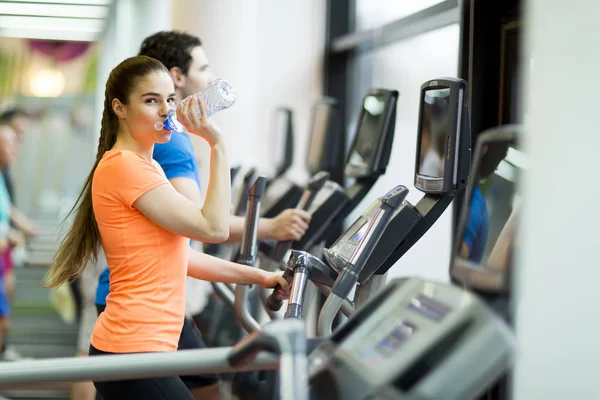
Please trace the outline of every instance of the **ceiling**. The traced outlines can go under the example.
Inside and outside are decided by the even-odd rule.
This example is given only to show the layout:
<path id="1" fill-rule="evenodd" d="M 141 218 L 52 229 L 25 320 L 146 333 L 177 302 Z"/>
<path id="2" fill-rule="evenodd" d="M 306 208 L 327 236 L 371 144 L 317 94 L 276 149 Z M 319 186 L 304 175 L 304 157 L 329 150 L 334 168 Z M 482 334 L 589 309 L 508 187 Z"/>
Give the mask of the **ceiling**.
<path id="1" fill-rule="evenodd" d="M 7 37 L 75 41 L 95 41 L 101 36 L 108 18 L 113 0 L 16 0 L 14 1 L 0 1 L 0 37 Z"/>

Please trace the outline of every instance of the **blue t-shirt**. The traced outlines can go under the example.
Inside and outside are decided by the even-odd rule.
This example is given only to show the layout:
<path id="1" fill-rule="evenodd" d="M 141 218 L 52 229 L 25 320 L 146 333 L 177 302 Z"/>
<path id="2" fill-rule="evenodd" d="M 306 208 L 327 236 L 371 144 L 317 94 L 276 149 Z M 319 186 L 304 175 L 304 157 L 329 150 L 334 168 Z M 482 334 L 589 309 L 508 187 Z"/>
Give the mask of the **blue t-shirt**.
<path id="1" fill-rule="evenodd" d="M 181 178 L 181 177 L 194 179 L 200 188 L 199 170 L 192 143 L 190 138 L 187 133 L 181 132 L 173 131 L 169 142 L 162 144 L 155 144 L 154 149 L 153 158 L 160 164 L 168 179 Z M 109 295 L 109 270 L 107 266 L 100 275 L 95 302 L 99 305 L 106 305 L 106 297 Z"/>
<path id="2" fill-rule="evenodd" d="M 480 263 L 482 259 L 487 241 L 489 225 L 487 209 L 485 201 L 479 185 L 474 185 L 470 208 L 470 214 L 468 223 L 463 237 L 463 241 L 467 246 L 469 250 L 469 256 L 468 260 L 475 263 Z"/>

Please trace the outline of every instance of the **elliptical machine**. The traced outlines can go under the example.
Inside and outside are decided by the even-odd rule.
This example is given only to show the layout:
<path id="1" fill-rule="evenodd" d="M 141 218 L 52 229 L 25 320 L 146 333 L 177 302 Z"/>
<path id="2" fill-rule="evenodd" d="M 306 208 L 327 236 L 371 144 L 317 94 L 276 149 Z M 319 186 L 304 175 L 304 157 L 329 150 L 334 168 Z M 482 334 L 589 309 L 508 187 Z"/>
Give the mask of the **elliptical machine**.
<path id="1" fill-rule="evenodd" d="M 394 134 L 397 98 L 399 92 L 383 89 L 371 89 L 364 98 L 361 110 L 361 123 L 358 128 L 345 168 L 345 178 L 355 180 L 351 187 L 345 188 L 330 179 L 325 179 L 313 201 L 307 204 L 302 196 L 295 207 L 304 208 L 313 216 L 308 230 L 301 241 L 275 243 L 264 242 L 260 244 L 259 264 L 261 268 L 272 271 L 285 268 L 285 258 L 290 249 L 308 249 L 323 240 L 331 227 L 344 219 L 362 200 L 386 169 L 389 160 Z M 217 329 L 229 335 L 226 341 L 215 341 L 214 345 L 222 346 L 233 344 L 242 337 L 242 332 L 232 327 L 231 321 L 223 319 L 227 326 L 227 330 Z M 215 291 L 232 309 L 234 305 L 232 299 L 232 289 L 227 293 L 220 284 L 214 284 Z M 255 310 L 250 317 L 242 317 L 252 322 L 243 322 L 247 328 L 261 326 L 257 321 L 259 313 Z M 266 293 L 259 287 L 258 292 L 254 295 L 255 299 L 261 298 L 262 303 L 266 300 Z M 313 181 L 321 181 L 324 170 L 313 177 Z M 315 118 L 320 114 L 315 111 Z"/>
<path id="2" fill-rule="evenodd" d="M 465 400 L 506 398 L 502 390 L 506 383 L 506 376 L 512 366 L 515 347 L 514 333 L 506 322 L 504 299 L 510 299 L 510 274 L 517 237 L 515 229 L 520 207 L 518 188 L 519 170 L 525 168 L 525 160 L 517 145 L 518 127 L 506 126 L 483 133 L 478 142 L 466 198 L 462 208 L 450 268 L 453 284 L 447 284 L 416 278 L 395 279 L 368 301 L 343 325 L 311 351 L 308 360 L 308 379 L 313 398 L 363 400 L 374 398 L 420 400 L 424 399 Z M 485 203 L 495 211 L 486 229 L 473 230 L 472 225 L 482 213 L 478 206 L 480 189 Z M 258 330 L 236 348 L 245 352 L 261 349 L 268 351 L 270 347 Z M 303 365 L 296 364 L 295 370 L 290 368 L 297 380 L 305 382 Z M 365 236 L 372 235 L 375 224 L 365 229 Z M 280 322 L 294 322 L 295 317 Z M 360 244 L 356 251 L 364 251 Z M 482 240 L 476 246 L 474 239 Z"/>
<path id="3" fill-rule="evenodd" d="M 364 96 L 361 108 L 360 119 L 352 146 L 351 146 L 344 170 L 344 179 L 352 182 L 350 186 L 345 188 L 329 180 L 318 195 L 309 211 L 312 216 L 312 222 L 301 240 L 293 243 L 281 243 L 271 246 L 267 243 L 261 244 L 261 268 L 272 271 L 286 268 L 286 256 L 290 250 L 310 251 L 317 248 L 335 232 L 335 227 L 340 225 L 344 220 L 364 198 L 387 168 L 395 133 L 396 108 L 398 95 L 398 91 L 374 88 Z M 262 297 L 265 302 L 268 294 L 263 292 Z M 312 298 L 314 291 L 311 287 L 311 292 L 307 297 Z M 270 313 L 273 319 L 276 314 Z"/>
<path id="4" fill-rule="evenodd" d="M 298 283 L 294 281 L 292 286 L 297 288 L 298 299 L 294 299 L 294 307 L 298 307 L 308 281 L 312 281 L 328 298 L 329 306 L 321 309 L 318 327 L 319 336 L 331 335 L 333 321 L 339 310 L 348 315 L 375 294 L 385 285 L 389 268 L 417 242 L 441 216 L 457 194 L 464 190 L 467 183 L 471 158 L 471 138 L 468 109 L 466 82 L 459 79 L 447 78 L 427 81 L 421 87 L 420 105 L 414 186 L 425 194 L 416 205 L 404 200 L 396 212 L 386 214 L 390 221 L 382 224 L 376 220 L 382 203 L 378 200 L 372 203 L 365 211 L 330 248 L 323 250 L 328 266 L 318 258 L 302 251 L 293 251 L 287 266 L 288 270 L 298 269 L 306 276 L 298 276 Z M 367 252 L 357 250 L 371 224 L 380 224 L 377 229 L 385 229 L 380 240 L 368 241 Z M 350 302 L 347 297 L 358 283 L 354 302 Z M 281 300 L 281 290 L 275 289 L 274 296 Z M 274 300 L 270 309 L 275 310 L 280 303 Z M 286 277 L 294 276 L 294 271 L 287 271 Z"/>
<path id="5" fill-rule="evenodd" d="M 334 182 L 341 184 L 345 145 L 344 136 L 340 134 L 340 124 L 337 100 L 329 97 L 324 97 L 313 104 L 312 109 L 308 145 L 306 153 L 306 170 L 307 176 L 312 177 L 319 172 L 326 171 Z M 296 178 L 287 173 L 283 173 L 269 182 L 268 189 L 265 194 L 261 211 L 261 217 L 273 218 L 285 210 L 296 206 L 300 200 L 307 182 L 306 177 Z"/>

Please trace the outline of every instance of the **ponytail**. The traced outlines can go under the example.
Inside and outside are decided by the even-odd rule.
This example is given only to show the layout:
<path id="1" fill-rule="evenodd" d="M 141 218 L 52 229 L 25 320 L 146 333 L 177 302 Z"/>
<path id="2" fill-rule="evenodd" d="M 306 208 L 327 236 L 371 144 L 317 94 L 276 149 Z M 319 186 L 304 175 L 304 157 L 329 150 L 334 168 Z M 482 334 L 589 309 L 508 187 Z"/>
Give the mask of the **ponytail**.
<path id="1" fill-rule="evenodd" d="M 45 287 L 56 288 L 66 282 L 70 282 L 78 278 L 82 273 L 89 259 L 96 263 L 100 244 L 100 236 L 93 210 L 91 189 L 94 173 L 105 152 L 113 146 L 116 139 L 114 128 L 116 119 L 111 117 L 112 113 L 108 98 L 106 98 L 104 108 L 96 160 L 90 173 L 86 179 L 82 190 L 77 199 L 74 206 L 65 218 L 65 222 L 75 210 L 75 215 L 72 226 L 61 243 L 53 260 L 50 269 L 47 274 Z"/>

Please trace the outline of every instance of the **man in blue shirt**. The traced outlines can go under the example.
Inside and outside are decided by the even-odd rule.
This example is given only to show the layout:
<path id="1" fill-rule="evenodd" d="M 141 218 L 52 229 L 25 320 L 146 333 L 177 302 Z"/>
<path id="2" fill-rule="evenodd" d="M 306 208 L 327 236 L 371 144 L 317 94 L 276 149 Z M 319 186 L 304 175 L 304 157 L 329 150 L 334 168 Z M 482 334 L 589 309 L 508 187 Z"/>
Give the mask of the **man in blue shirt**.
<path id="1" fill-rule="evenodd" d="M 489 226 L 487 208 L 484 197 L 481 191 L 479 184 L 476 184 L 473 189 L 470 206 L 469 220 L 464 232 L 461 255 L 470 261 L 476 263 L 480 263 L 483 256 L 488 234 Z"/>
<path id="2" fill-rule="evenodd" d="M 486 202 L 479 184 L 493 174 L 501 161 L 506 157 L 508 150 L 508 145 L 501 143 L 489 143 L 482 147 L 482 155 L 476 172 L 476 176 L 472 177 L 476 182 L 473 188 L 471 195 L 469 211 L 469 219 L 465 228 L 461 245 L 460 253 L 461 257 L 477 264 L 481 263 L 487 242 L 489 227 L 489 220 Z"/>
<path id="3" fill-rule="evenodd" d="M 179 32 L 169 31 L 157 33 L 145 39 L 141 47 L 140 54 L 158 59 L 168 68 L 174 83 L 176 95 L 179 101 L 188 96 L 199 92 L 217 77 L 210 70 L 207 57 L 203 49 L 199 38 Z M 176 190 L 191 200 L 201 205 L 202 199 L 198 166 L 191 140 L 187 133 L 173 131 L 169 143 L 155 145 L 153 157 L 160 164 L 169 180 Z M 279 241 L 290 240 L 298 240 L 305 234 L 311 215 L 301 210 L 289 209 L 272 219 L 261 219 L 258 228 L 258 239 L 272 238 Z M 213 398 L 218 396 L 217 376 L 209 375 L 202 376 L 182 376 L 181 378 L 196 398 Z M 179 344 L 179 350 L 201 348 L 206 347 L 192 321 L 186 317 L 182 331 Z M 100 276 L 96 299 L 98 311 L 102 312 L 109 289 L 109 272 L 107 267 Z M 231 215 L 228 242 L 240 241 L 243 233 L 244 218 Z"/>

